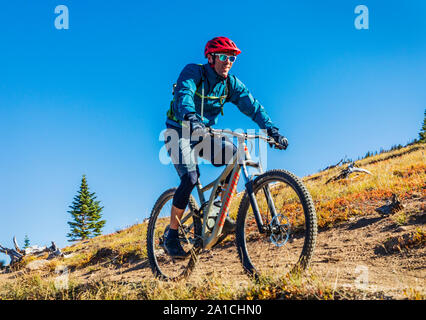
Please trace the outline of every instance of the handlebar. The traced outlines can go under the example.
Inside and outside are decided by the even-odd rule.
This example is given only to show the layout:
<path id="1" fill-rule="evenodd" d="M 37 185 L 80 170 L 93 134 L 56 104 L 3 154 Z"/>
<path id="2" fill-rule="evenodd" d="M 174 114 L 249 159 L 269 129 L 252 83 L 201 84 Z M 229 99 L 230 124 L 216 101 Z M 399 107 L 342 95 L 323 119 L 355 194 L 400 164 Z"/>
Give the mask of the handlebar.
<path id="1" fill-rule="evenodd" d="M 223 134 L 228 134 L 237 137 L 237 138 L 246 140 L 253 139 L 261 139 L 265 141 L 270 144 L 271 147 L 275 145 L 275 146 L 279 146 L 279 145 L 273 138 L 263 135 L 251 135 L 244 132 L 245 133 L 236 132 L 231 130 L 219 129 L 214 129 L 210 127 L 207 128 L 207 129 L 210 135 L 215 136 L 213 135 L 219 136 L 223 136 Z"/>

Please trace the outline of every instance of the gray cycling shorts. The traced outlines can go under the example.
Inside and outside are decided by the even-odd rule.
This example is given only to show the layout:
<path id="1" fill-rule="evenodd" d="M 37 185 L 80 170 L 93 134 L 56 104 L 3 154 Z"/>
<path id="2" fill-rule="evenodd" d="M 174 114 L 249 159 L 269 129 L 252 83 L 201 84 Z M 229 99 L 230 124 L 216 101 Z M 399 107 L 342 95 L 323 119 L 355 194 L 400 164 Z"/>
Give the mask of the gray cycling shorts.
<path id="1" fill-rule="evenodd" d="M 199 137 L 194 136 L 190 137 L 189 133 L 189 129 L 183 128 L 176 128 L 168 125 L 167 129 L 164 133 L 166 149 L 174 165 L 179 176 L 181 177 L 187 173 L 196 171 L 199 176 L 198 159 L 200 157 L 207 160 L 217 167 L 225 165 L 229 163 L 237 152 L 237 148 L 227 137 L 217 137 L 205 136 L 200 143 Z"/>

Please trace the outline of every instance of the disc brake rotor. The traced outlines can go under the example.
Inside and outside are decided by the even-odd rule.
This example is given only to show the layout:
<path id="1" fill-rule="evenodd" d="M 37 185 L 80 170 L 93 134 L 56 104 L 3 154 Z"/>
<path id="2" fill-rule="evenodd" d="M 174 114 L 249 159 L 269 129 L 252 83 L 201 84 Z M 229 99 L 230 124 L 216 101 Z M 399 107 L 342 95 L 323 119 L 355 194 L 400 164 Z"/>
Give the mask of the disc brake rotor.
<path id="1" fill-rule="evenodd" d="M 269 226 L 271 231 L 270 240 L 272 243 L 278 247 L 280 247 L 286 244 L 289 239 L 291 231 L 290 223 L 288 218 L 281 214 L 276 215 L 271 221 Z"/>

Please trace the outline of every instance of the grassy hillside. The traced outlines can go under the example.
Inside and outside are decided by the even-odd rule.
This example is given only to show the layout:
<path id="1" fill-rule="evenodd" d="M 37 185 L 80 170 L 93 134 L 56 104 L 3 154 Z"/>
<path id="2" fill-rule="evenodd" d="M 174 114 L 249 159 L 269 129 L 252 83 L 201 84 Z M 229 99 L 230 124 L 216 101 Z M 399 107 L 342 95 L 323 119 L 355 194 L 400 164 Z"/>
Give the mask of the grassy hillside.
<path id="1" fill-rule="evenodd" d="M 238 285 L 231 281 L 225 281 L 215 273 L 200 275 L 178 283 L 165 283 L 158 281 L 151 276 L 146 259 L 146 233 L 147 223 L 142 223 L 108 235 L 104 235 L 63 248 L 62 252 L 70 255 L 67 259 L 60 258 L 47 261 L 41 269 L 32 272 L 29 268 L 35 257 L 27 257 L 11 272 L 0 272 L 0 299 L 256 299 L 276 299 L 280 298 L 301 299 L 329 299 L 386 298 L 386 293 L 380 291 L 372 292 L 364 292 L 348 288 L 336 288 L 324 282 L 321 277 L 312 274 L 292 278 L 285 276 L 278 279 L 264 279 L 260 284 L 252 282 L 248 278 L 240 281 Z M 373 174 L 354 173 L 347 178 L 326 184 L 330 178 L 337 175 L 345 166 L 336 167 L 302 178 L 315 202 L 320 232 L 331 232 L 341 224 L 371 216 L 376 208 L 385 203 L 393 194 L 397 194 L 403 203 L 409 204 L 404 209 L 389 217 L 390 221 L 397 226 L 412 226 L 409 233 L 394 238 L 391 233 L 381 245 L 390 250 L 396 248 L 407 250 L 424 250 L 426 229 L 424 224 L 426 191 L 425 183 L 426 177 L 425 144 L 417 144 L 356 161 L 356 166 L 369 170 Z M 408 299 L 425 299 L 424 293 L 410 287 L 402 294 Z M 57 285 L 61 275 L 57 272 L 66 265 L 67 287 Z M 231 216 L 236 216 L 240 194 L 231 207 Z M 131 279 L 117 276 L 117 269 L 120 275 L 127 273 L 133 275 Z M 349 232 L 348 241 L 358 242 L 356 238 L 351 239 Z M 424 272 L 425 259 L 423 254 L 423 268 L 419 271 Z M 228 236 L 228 246 L 232 243 Z"/>

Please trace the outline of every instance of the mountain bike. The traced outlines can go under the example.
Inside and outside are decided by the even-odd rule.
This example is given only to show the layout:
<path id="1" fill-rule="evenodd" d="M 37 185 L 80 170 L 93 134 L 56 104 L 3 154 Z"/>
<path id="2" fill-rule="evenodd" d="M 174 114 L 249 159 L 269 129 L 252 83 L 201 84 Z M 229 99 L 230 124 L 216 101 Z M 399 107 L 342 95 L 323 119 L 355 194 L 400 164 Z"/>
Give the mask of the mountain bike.
<path id="1" fill-rule="evenodd" d="M 260 139 L 265 140 L 270 146 L 277 145 L 271 137 L 209 128 L 209 135 L 219 137 L 229 135 L 238 138 L 238 150 L 217 179 L 203 187 L 199 179 L 196 185 L 200 206 L 193 196 L 190 196 L 188 208 L 179 222 L 179 238 L 185 251 L 189 253 L 188 258 L 184 260 L 173 260 L 165 251 L 165 241 L 169 227 L 172 201 L 176 188 L 167 189 L 157 200 L 150 215 L 147 232 L 147 252 L 151 268 L 155 277 L 168 281 L 177 281 L 190 275 L 196 264 L 198 257 L 203 251 L 211 249 L 221 242 L 227 235 L 221 233 L 233 199 L 240 199 L 236 220 L 235 240 L 239 258 L 246 273 L 252 277 L 283 275 L 296 270 L 305 270 L 311 261 L 315 247 L 317 232 L 317 219 L 314 204 L 308 190 L 297 176 L 286 170 L 270 170 L 263 172 L 260 162 L 253 161 L 246 145 L 247 140 Z M 231 173 L 231 179 L 227 185 L 224 198 L 219 208 L 213 204 L 224 190 L 225 180 Z M 241 173 L 244 179 L 245 190 L 236 195 L 236 189 Z M 212 190 L 207 201 L 205 194 L 208 190 Z M 255 173 L 249 173 L 253 169 Z"/>

